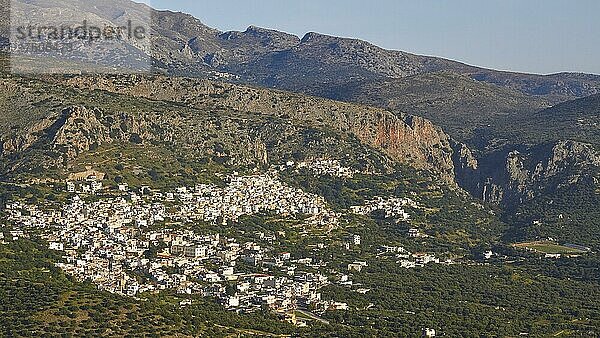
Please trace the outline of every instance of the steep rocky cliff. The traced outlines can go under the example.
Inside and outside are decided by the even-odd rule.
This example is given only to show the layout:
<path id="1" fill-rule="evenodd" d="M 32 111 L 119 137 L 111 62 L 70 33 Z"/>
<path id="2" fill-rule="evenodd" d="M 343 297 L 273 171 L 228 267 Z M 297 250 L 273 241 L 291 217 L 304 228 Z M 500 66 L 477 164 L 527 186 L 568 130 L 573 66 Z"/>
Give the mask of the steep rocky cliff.
<path id="1" fill-rule="evenodd" d="M 101 77 L 72 77 L 68 79 L 52 79 L 78 88 L 106 90 L 156 100 L 176 102 L 192 106 L 199 109 L 233 109 L 239 111 L 250 111 L 258 114 L 282 118 L 288 118 L 303 125 L 334 130 L 338 132 L 353 134 L 366 145 L 382 150 L 393 159 L 420 169 L 427 169 L 439 173 L 442 179 L 448 182 L 454 182 L 454 167 L 449 136 L 429 121 L 419 117 L 401 114 L 394 114 L 385 110 L 271 90 L 193 79 L 152 76 L 133 76 L 129 78 Z"/>
<path id="2" fill-rule="evenodd" d="M 2 160 L 13 159 L 5 163 L 9 166 L 3 170 L 6 172 L 22 169 L 27 170 L 40 165 L 49 168 L 66 165 L 71 160 L 82 154 L 106 144 L 114 142 L 134 142 L 143 138 L 147 140 L 159 139 L 163 137 L 157 127 L 151 130 L 146 120 L 124 113 L 107 116 L 100 109 L 81 106 L 69 106 L 58 112 L 49 114 L 37 123 L 32 123 L 24 129 L 16 129 L 12 132 L 1 135 L 2 150 L 0 156 Z"/>
<path id="3" fill-rule="evenodd" d="M 487 155 L 478 162 L 464 147 L 455 157 L 457 165 L 457 181 L 475 196 L 487 202 L 502 205 L 508 208 L 514 208 L 528 201 L 545 194 L 553 193 L 559 189 L 574 185 L 594 177 L 595 172 L 600 168 L 600 155 L 592 145 L 573 141 L 561 141 L 550 144 L 528 147 L 524 146 L 507 148 Z"/>
<path id="4" fill-rule="evenodd" d="M 8 77 L 1 82 L 10 97 L 15 100 L 13 105 L 1 105 L 0 128 L 0 177 L 14 176 L 19 173 L 31 173 L 43 175 L 44 171 L 65 172 L 83 155 L 113 148 L 126 150 L 133 147 L 132 153 L 159 152 L 144 160 L 148 166 L 158 165 L 152 157 L 168 154 L 171 162 L 179 162 L 178 167 L 195 163 L 215 163 L 233 168 L 255 168 L 302 159 L 331 158 L 341 159 L 358 169 L 380 172 L 393 165 L 389 158 L 350 132 L 350 124 L 342 128 L 329 128 L 325 120 L 313 122 L 310 116 L 296 119 L 282 112 L 276 113 L 257 103 L 253 106 L 229 105 L 226 97 L 211 91 L 212 96 L 203 97 L 208 101 L 193 107 L 181 104 L 101 91 L 78 90 L 31 79 Z M 375 143 L 377 126 L 364 126 L 372 131 L 364 133 Z M 219 87 L 219 84 L 211 84 L 206 88 Z M 287 99 L 282 93 L 280 99 Z"/>

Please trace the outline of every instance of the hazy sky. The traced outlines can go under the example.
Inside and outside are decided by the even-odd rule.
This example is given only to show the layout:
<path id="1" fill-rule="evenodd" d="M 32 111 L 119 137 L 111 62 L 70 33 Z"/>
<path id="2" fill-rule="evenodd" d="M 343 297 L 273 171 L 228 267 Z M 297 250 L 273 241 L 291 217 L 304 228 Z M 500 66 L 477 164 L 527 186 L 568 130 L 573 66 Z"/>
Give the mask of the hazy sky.
<path id="1" fill-rule="evenodd" d="M 406 51 L 419 54 L 440 56 L 480 66 L 505 70 L 541 73 L 551 73 L 563 71 L 576 71 L 600 74 L 600 0 L 365 0 L 146 0 L 155 8 L 186 12 L 192 14 L 209 26 L 223 30 L 243 30 L 250 25 L 276 29 L 302 36 L 307 32 L 314 31 L 331 35 L 364 39 L 386 48 Z"/>

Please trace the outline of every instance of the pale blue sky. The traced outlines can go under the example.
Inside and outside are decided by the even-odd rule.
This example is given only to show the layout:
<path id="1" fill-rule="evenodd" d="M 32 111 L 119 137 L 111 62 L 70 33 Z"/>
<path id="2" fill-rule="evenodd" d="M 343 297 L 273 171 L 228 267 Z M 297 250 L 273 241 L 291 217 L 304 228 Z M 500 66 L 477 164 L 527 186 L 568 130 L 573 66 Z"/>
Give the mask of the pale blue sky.
<path id="1" fill-rule="evenodd" d="M 310 31 L 339 36 L 361 38 L 386 48 L 406 51 L 419 54 L 440 56 L 476 65 L 505 70 L 541 73 L 551 73 L 563 71 L 576 71 L 600 74 L 600 0 L 370 0 L 180 0 L 144 0 L 155 8 L 186 12 L 192 14 L 209 26 L 223 30 L 243 30 L 250 25 L 276 29 L 301 36 Z"/>

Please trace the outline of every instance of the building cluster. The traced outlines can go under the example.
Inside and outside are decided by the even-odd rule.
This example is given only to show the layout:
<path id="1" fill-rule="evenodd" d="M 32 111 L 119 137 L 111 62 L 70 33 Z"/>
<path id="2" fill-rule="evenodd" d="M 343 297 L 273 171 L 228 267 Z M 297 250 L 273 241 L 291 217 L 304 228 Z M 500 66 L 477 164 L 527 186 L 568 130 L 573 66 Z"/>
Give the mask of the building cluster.
<path id="1" fill-rule="evenodd" d="M 33 234 L 40 235 L 49 243 L 50 249 L 63 252 L 64 259 L 58 266 L 79 280 L 92 282 L 101 289 L 109 292 L 131 296 L 168 290 L 214 298 L 231 311 L 249 312 L 267 308 L 294 319 L 295 309 L 310 309 L 315 312 L 349 309 L 346 303 L 322 299 L 320 289 L 332 283 L 353 287 L 350 275 L 363 272 L 368 266 L 367 261 L 355 261 L 347 265 L 347 272 L 337 272 L 326 268 L 329 262 L 316 262 L 310 257 L 293 257 L 288 253 L 275 251 L 269 246 L 286 233 L 258 234 L 249 241 L 240 241 L 217 234 L 197 233 L 185 229 L 202 221 L 216 226 L 238 222 L 243 215 L 263 214 L 302 219 L 304 226 L 335 228 L 341 215 L 330 210 L 323 198 L 286 185 L 277 178 L 277 172 L 273 170 L 265 174 L 246 176 L 231 175 L 224 186 L 201 184 L 194 187 L 181 187 L 168 192 L 154 191 L 147 187 L 133 190 L 125 182 L 109 192 L 103 187 L 99 178 L 94 175 L 67 182 L 66 189 L 70 194 L 69 202 L 48 201 L 35 205 L 14 201 L 6 204 L 5 213 L 14 230 L 10 234 L 13 240 Z M 352 207 L 352 212 L 365 215 L 381 210 L 387 216 L 407 221 L 410 217 L 403 208 L 416 208 L 417 204 L 409 198 L 376 198 L 361 206 Z M 438 258 L 429 254 L 410 253 L 400 247 L 381 247 L 380 255 L 394 257 L 402 267 L 409 268 L 439 262 Z M 310 164 L 312 169 L 321 174 L 345 175 L 349 172 L 334 161 L 321 161 Z M 361 245 L 362 237 L 351 233 L 344 243 L 347 249 Z M 356 292 L 364 294 L 371 291 L 357 286 Z"/>
<path id="2" fill-rule="evenodd" d="M 229 182 L 224 188 L 216 185 L 209 185 L 201 184 L 194 187 L 181 187 L 171 192 L 152 192 L 147 186 L 140 189 L 139 193 L 131 192 L 127 184 L 119 184 L 118 188 L 120 192 L 128 193 L 128 199 L 134 202 L 144 201 L 158 204 L 171 203 L 176 203 L 176 210 L 165 216 L 174 220 L 182 222 L 202 221 L 225 225 L 229 222 L 237 222 L 241 216 L 265 213 L 286 216 L 308 215 L 307 225 L 327 227 L 331 227 L 338 224 L 339 215 L 330 210 L 322 197 L 304 192 L 302 189 L 290 187 L 279 180 L 273 171 L 267 174 L 248 176 L 241 176 L 233 175 L 229 177 Z M 91 175 L 85 179 L 77 181 L 67 181 L 66 186 L 67 192 L 77 194 L 97 194 L 103 190 L 102 184 L 95 175 Z M 142 219 L 136 214 L 138 221 L 149 224 L 153 223 L 153 219 Z M 165 217 L 164 208 L 157 219 L 161 220 Z"/>
<path id="3" fill-rule="evenodd" d="M 296 163 L 292 162 L 288 162 L 287 165 L 299 169 L 305 168 L 309 170 L 316 176 L 331 176 L 345 178 L 352 178 L 358 171 L 348 167 L 342 165 L 339 160 L 330 159 L 328 160 L 317 160 L 309 162 L 302 162 Z"/>
<path id="4" fill-rule="evenodd" d="M 408 253 L 400 254 L 396 255 L 397 263 L 402 267 L 408 269 L 418 267 L 423 267 L 426 265 L 431 263 L 436 264 L 444 263 L 445 264 L 451 264 L 451 261 L 441 262 L 434 254 L 428 253 L 410 253 L 406 252 Z"/>
<path id="5" fill-rule="evenodd" d="M 327 209 L 324 199 L 284 185 L 270 175 L 232 177 L 225 188 L 212 185 L 199 185 L 193 188 L 180 188 L 173 192 L 152 192 L 148 188 L 134 193 L 124 184 L 119 187 L 119 195 L 89 197 L 92 193 L 83 193 L 82 186 L 97 182 L 94 178 L 78 181 L 73 195 L 67 203 L 47 201 L 36 206 L 18 202 L 9 202 L 4 211 L 16 231 L 13 237 L 24 236 L 30 231 L 40 235 L 48 242 L 51 249 L 64 252 L 64 259 L 58 266 L 79 280 L 91 281 L 102 290 L 130 296 L 169 289 L 184 294 L 196 294 L 217 299 L 227 308 L 244 313 L 267 308 L 285 314 L 298 308 L 324 311 L 344 308 L 345 304 L 321 299 L 320 289 L 329 284 L 328 278 L 319 273 L 326 264 L 322 262 L 314 263 L 311 258 L 292 258 L 289 253 L 273 252 L 268 248 L 253 242 L 240 243 L 232 238 L 221 237 L 217 234 L 198 234 L 185 228 L 199 220 L 218 224 L 238 220 L 240 216 L 261 213 L 271 213 L 288 216 L 307 215 L 307 223 L 318 225 L 330 225 L 336 223 L 338 215 Z M 256 238 L 268 242 L 265 234 Z M 72 184 L 68 184 L 67 189 L 71 190 Z"/>
<path id="6" fill-rule="evenodd" d="M 425 238 L 429 237 L 428 235 L 422 232 L 417 228 L 412 228 L 408 230 L 408 236 L 411 238 Z"/>
<path id="7" fill-rule="evenodd" d="M 381 246 L 379 249 L 379 256 L 390 256 L 396 258 L 396 263 L 402 267 L 408 269 L 418 267 L 423 267 L 428 264 L 441 264 L 439 263 L 448 264 L 453 264 L 453 262 L 448 260 L 448 261 L 441 262 L 441 260 L 433 254 L 429 253 L 412 253 L 402 247 L 390 246 Z"/>
<path id="8" fill-rule="evenodd" d="M 232 176 L 228 185 L 224 188 L 213 185 L 198 185 L 194 189 L 184 188 L 179 188 L 175 194 L 167 194 L 167 199 L 171 200 L 175 198 L 182 202 L 180 206 L 180 216 L 186 220 L 201 220 L 216 223 L 226 224 L 231 221 L 236 223 L 240 216 L 262 213 L 271 213 L 285 216 L 310 215 L 307 221 L 309 225 L 326 227 L 337 225 L 339 216 L 328 208 L 324 198 L 316 195 L 307 193 L 299 188 L 294 188 L 284 184 L 272 173 L 268 174 L 251 176 Z"/>
<path id="9" fill-rule="evenodd" d="M 74 181 L 68 181 L 66 184 L 66 188 L 67 192 L 72 193 L 76 193 L 78 192 L 86 194 L 94 194 L 98 192 L 103 190 L 103 186 L 102 181 L 98 179 L 96 175 L 90 175 L 85 179 Z"/>
<path id="10" fill-rule="evenodd" d="M 410 198 L 405 198 L 391 197 L 387 198 L 377 197 L 375 199 L 366 201 L 364 205 L 351 207 L 351 212 L 361 215 L 370 215 L 375 212 L 382 212 L 385 214 L 385 218 L 395 218 L 399 221 L 407 221 L 410 219 L 410 215 L 405 210 L 406 207 L 417 208 L 418 204 Z"/>

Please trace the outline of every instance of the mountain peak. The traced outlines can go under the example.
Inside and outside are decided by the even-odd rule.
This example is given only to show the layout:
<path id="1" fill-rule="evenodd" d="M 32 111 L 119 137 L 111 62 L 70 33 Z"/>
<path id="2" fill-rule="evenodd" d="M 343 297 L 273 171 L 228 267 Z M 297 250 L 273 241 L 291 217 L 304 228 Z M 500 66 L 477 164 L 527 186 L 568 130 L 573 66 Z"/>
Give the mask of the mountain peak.
<path id="1" fill-rule="evenodd" d="M 235 31 L 231 31 L 220 34 L 221 39 L 231 41 L 243 41 L 246 43 L 259 43 L 263 46 L 271 47 L 278 50 L 281 49 L 291 48 L 299 44 L 299 38 L 294 35 L 274 30 L 251 25 L 244 32 Z"/>
<path id="2" fill-rule="evenodd" d="M 318 41 L 334 39 L 334 37 L 332 36 L 327 35 L 315 32 L 307 32 L 301 40 L 301 43 L 315 42 Z"/>
<path id="3" fill-rule="evenodd" d="M 262 33 L 267 33 L 274 32 L 276 31 L 272 30 L 253 25 L 251 25 L 247 27 L 247 29 L 243 32 L 247 34 L 257 33 L 261 34 Z"/>
<path id="4" fill-rule="evenodd" d="M 366 41 L 354 38 L 342 37 L 335 36 L 314 32 L 309 32 L 301 39 L 301 43 L 326 44 L 336 43 L 341 45 L 350 46 L 358 46 L 362 48 L 372 48 L 380 50 L 384 50 L 384 49 Z"/>

